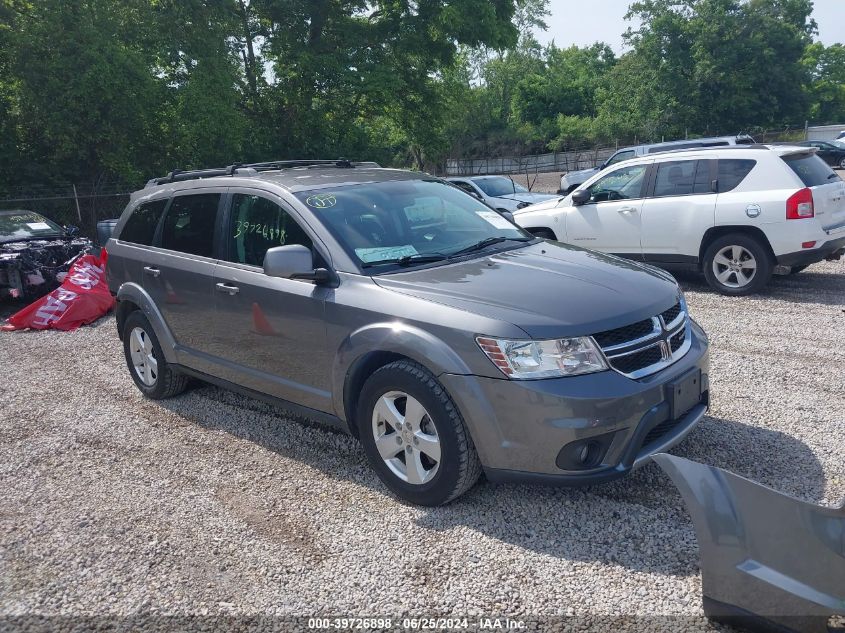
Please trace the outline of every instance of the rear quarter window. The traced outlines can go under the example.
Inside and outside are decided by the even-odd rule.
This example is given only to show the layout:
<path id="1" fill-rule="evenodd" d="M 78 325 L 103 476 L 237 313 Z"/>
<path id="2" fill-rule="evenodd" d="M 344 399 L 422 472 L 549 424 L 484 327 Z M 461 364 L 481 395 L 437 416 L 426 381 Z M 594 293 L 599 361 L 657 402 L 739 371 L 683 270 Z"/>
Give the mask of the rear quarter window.
<path id="1" fill-rule="evenodd" d="M 750 159 L 720 159 L 718 162 L 718 172 L 717 176 L 718 188 L 718 192 L 722 193 L 730 191 L 734 189 L 742 182 L 755 166 L 757 161 Z"/>
<path id="2" fill-rule="evenodd" d="M 801 180 L 806 187 L 813 187 L 830 183 L 837 177 L 834 171 L 819 157 L 813 153 L 806 154 L 796 154 L 780 157 Z"/>
<path id="3" fill-rule="evenodd" d="M 142 204 L 133 211 L 128 219 L 121 232 L 119 239 L 125 241 L 143 245 L 152 245 L 156 229 L 167 203 L 167 199 L 164 199 Z"/>

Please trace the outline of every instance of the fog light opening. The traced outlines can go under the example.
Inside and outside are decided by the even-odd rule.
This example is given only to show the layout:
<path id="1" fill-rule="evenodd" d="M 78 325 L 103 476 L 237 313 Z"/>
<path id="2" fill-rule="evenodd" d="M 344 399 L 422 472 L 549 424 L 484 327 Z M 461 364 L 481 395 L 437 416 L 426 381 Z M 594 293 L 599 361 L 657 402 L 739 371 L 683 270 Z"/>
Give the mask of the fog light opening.
<path id="1" fill-rule="evenodd" d="M 584 471 L 600 467 L 603 463 L 616 431 L 571 442 L 561 449 L 556 460 L 556 464 L 560 469 L 570 471 Z"/>
<path id="2" fill-rule="evenodd" d="M 602 445 L 598 442 L 594 441 L 590 441 L 583 444 L 580 448 L 577 455 L 580 464 L 584 467 L 591 467 L 597 465 L 601 458 L 602 454 Z"/>

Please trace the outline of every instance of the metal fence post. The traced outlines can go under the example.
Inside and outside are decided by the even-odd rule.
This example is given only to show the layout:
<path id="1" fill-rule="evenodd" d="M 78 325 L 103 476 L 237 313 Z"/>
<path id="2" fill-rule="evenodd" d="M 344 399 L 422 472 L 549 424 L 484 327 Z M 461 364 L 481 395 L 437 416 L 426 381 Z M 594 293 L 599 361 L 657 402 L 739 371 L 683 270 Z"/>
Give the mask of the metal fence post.
<path id="1" fill-rule="evenodd" d="M 81 225 L 82 221 L 81 210 L 78 197 L 77 190 L 74 183 L 72 185 L 73 191 L 76 208 L 77 210 L 78 220 Z"/>

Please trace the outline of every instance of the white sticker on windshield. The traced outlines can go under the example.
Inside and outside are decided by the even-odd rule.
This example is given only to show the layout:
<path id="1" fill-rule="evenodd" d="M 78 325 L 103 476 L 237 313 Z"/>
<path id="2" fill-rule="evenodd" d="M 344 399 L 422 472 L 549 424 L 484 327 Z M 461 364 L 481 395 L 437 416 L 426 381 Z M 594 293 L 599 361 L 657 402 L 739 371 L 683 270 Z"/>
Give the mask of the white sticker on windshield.
<path id="1" fill-rule="evenodd" d="M 405 245 L 401 246 L 384 247 L 370 248 L 356 248 L 355 253 L 364 263 L 397 259 L 401 257 L 417 255 L 418 251 L 411 245 Z"/>
<path id="2" fill-rule="evenodd" d="M 498 213 L 494 211 L 477 211 L 476 214 L 485 220 L 494 227 L 502 229 L 514 229 L 513 225 L 506 219 Z"/>
<path id="3" fill-rule="evenodd" d="M 37 230 L 50 230 L 51 227 L 47 223 L 43 222 L 35 222 L 33 223 L 27 223 L 27 225 L 30 229 Z"/>

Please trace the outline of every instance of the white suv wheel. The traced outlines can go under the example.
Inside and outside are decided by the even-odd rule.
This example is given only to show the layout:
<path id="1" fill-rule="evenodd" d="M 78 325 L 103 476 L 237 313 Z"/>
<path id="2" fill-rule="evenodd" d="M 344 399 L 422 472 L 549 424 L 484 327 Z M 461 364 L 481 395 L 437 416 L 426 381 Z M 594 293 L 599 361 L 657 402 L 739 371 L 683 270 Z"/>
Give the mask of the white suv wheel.
<path id="1" fill-rule="evenodd" d="M 742 246 L 736 245 L 731 245 L 723 248 L 715 255 L 712 265 L 714 275 L 719 282 L 730 288 L 741 288 L 751 283 L 757 272 L 757 262 L 753 254 Z"/>

